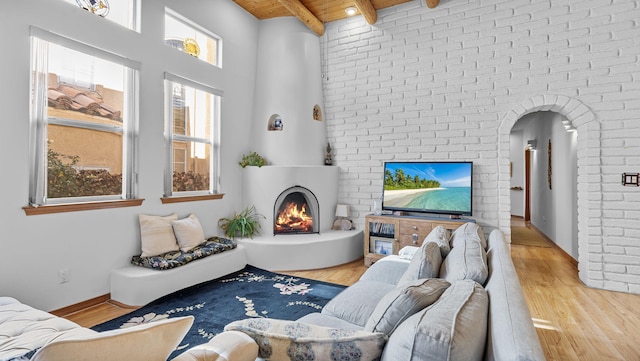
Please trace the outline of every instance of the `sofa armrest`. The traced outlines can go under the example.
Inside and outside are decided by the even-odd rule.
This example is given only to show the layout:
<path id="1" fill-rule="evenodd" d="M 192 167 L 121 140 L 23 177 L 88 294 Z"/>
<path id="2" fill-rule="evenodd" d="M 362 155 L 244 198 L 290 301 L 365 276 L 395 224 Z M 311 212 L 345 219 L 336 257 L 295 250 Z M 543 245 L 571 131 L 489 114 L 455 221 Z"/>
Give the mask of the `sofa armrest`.
<path id="1" fill-rule="evenodd" d="M 177 356 L 171 361 L 254 361 L 258 355 L 258 346 L 252 338 L 246 334 L 238 331 L 226 331 L 217 335 L 207 343 L 196 346 Z"/>
<path id="2" fill-rule="evenodd" d="M 494 361 L 546 360 L 531 317 L 511 256 L 509 247 L 501 230 L 493 230 L 489 238 L 489 250 L 487 254 L 490 275 L 485 287 L 489 296 L 489 313 L 487 343 L 485 354 L 485 360 Z"/>

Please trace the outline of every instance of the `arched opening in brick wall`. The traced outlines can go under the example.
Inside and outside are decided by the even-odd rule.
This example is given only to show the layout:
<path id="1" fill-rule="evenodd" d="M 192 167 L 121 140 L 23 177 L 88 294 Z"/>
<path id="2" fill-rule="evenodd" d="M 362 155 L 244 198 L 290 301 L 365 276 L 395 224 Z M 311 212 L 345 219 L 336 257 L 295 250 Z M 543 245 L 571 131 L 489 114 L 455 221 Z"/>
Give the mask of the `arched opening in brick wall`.
<path id="1" fill-rule="evenodd" d="M 600 146 L 600 126 L 596 119 L 596 115 L 585 105 L 577 99 L 560 95 L 540 95 L 528 99 L 514 106 L 503 118 L 499 127 L 499 148 L 498 152 L 499 182 L 498 192 L 500 208 L 498 219 L 498 226 L 505 234 L 510 241 L 511 237 L 510 154 L 510 136 L 511 130 L 517 121 L 525 115 L 539 111 L 550 111 L 562 114 L 578 131 L 577 146 L 578 182 L 577 188 L 578 222 L 578 269 L 580 279 L 587 285 L 591 287 L 603 288 L 603 272 L 602 252 L 597 251 L 602 249 L 601 204 L 602 196 Z"/>

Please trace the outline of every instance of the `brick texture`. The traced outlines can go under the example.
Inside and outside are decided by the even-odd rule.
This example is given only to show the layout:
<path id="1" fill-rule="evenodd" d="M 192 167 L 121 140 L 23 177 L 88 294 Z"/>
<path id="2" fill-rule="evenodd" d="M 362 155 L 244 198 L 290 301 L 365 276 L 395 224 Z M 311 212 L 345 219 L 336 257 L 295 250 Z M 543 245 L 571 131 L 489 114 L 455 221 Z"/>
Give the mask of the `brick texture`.
<path id="1" fill-rule="evenodd" d="M 340 168 L 340 202 L 350 204 L 359 227 L 382 190 L 382 162 L 389 160 L 472 160 L 474 164 L 474 218 L 487 229 L 500 228 L 509 234 L 509 201 L 500 190 L 510 185 L 503 176 L 508 170 L 509 154 L 500 150 L 506 139 L 500 136 L 501 127 L 511 112 L 515 113 L 553 101 L 552 111 L 567 111 L 578 129 L 579 194 L 586 195 L 578 203 L 580 278 L 590 286 L 637 293 L 640 289 L 640 188 L 620 186 L 621 172 L 640 173 L 640 0 L 462 0 L 441 3 L 436 9 L 430 9 L 421 1 L 413 1 L 380 11 L 378 22 L 371 27 L 360 16 L 328 24 L 322 43 L 326 122 L 329 140 L 335 150 L 335 162 Z"/>

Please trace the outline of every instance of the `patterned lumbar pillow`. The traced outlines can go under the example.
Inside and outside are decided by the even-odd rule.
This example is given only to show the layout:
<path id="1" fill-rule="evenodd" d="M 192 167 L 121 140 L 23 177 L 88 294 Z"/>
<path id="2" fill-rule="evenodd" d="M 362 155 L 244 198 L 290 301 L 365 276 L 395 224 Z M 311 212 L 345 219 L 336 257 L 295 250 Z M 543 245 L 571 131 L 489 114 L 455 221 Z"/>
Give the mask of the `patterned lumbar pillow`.
<path id="1" fill-rule="evenodd" d="M 382 332 L 390 336 L 396 327 L 413 314 L 436 302 L 442 294 L 451 284 L 445 280 L 432 278 L 433 279 L 422 279 L 409 282 L 400 287 L 394 289 L 385 295 L 378 303 L 368 320 L 364 328 L 365 331 L 374 332 Z"/>
<path id="2" fill-rule="evenodd" d="M 379 360 L 387 337 L 382 333 L 374 333 L 362 331 L 338 329 L 291 321 L 268 319 L 246 319 L 233 322 L 225 326 L 225 331 L 239 331 L 245 333 L 254 339 L 260 348 L 258 356 L 265 359 L 282 360 L 347 360 L 351 361 L 366 360 Z"/>

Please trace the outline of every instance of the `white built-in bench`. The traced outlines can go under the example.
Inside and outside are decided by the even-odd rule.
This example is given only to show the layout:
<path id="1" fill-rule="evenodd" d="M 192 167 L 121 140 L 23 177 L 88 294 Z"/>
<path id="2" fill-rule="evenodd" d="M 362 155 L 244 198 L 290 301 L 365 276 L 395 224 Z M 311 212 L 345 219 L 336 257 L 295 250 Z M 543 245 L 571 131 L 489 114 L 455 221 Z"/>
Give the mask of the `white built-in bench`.
<path id="1" fill-rule="evenodd" d="M 181 289 L 224 276 L 242 269 L 247 265 L 247 256 L 245 247 L 239 244 L 237 248 L 195 260 L 176 268 L 165 270 L 157 270 L 134 265 L 112 270 L 110 283 L 111 299 L 120 303 L 131 306 L 142 306 L 158 298 Z"/>

